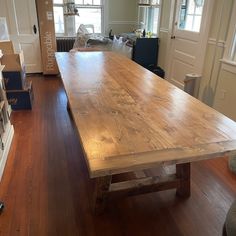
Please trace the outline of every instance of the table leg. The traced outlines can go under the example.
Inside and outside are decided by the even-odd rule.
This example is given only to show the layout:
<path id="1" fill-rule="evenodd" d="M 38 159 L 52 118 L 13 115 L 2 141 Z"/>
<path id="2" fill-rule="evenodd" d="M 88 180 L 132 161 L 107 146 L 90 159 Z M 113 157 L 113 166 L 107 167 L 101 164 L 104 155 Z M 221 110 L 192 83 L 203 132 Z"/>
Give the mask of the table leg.
<path id="1" fill-rule="evenodd" d="M 67 109 L 68 113 L 72 113 L 71 112 L 70 106 L 68 100 L 67 103 Z"/>
<path id="2" fill-rule="evenodd" d="M 103 177 L 100 177 L 96 179 L 95 196 L 95 204 L 94 209 L 96 214 L 99 214 L 103 212 L 104 211 L 107 200 L 110 184 L 111 184 L 112 176 L 107 176 Z"/>
<path id="3" fill-rule="evenodd" d="M 191 193 L 190 184 L 190 180 L 191 172 L 190 163 L 186 163 L 182 164 L 177 164 L 176 167 L 176 175 L 180 180 L 180 186 L 178 187 L 177 188 L 176 194 L 181 197 L 190 197 Z"/>
<path id="4" fill-rule="evenodd" d="M 72 114 L 71 109 L 68 101 L 67 103 L 67 111 L 71 119 L 73 119 L 73 118 Z"/>

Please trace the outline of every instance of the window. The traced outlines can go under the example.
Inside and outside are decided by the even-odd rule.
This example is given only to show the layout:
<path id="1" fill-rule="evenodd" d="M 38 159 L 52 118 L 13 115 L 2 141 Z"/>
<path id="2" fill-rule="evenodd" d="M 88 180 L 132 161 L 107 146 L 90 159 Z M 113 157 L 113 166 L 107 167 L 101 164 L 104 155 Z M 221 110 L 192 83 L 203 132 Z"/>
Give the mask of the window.
<path id="1" fill-rule="evenodd" d="M 63 7 L 58 6 L 54 6 L 53 9 L 54 13 L 54 17 L 55 31 L 57 33 L 64 34 L 65 31 L 64 26 L 64 20 Z"/>
<path id="2" fill-rule="evenodd" d="M 224 56 L 222 60 L 221 60 L 223 63 L 223 69 L 229 71 L 233 73 L 236 73 L 236 1 L 234 1 L 233 6 L 228 33 L 225 47 Z"/>
<path id="3" fill-rule="evenodd" d="M 143 29 L 145 29 L 146 32 L 151 32 L 152 34 L 157 35 L 159 30 L 159 25 L 160 7 L 160 0 L 140 0 L 139 3 L 139 27 Z"/>
<path id="4" fill-rule="evenodd" d="M 101 0 L 75 0 L 75 3 L 78 10 L 80 16 L 75 19 L 75 26 L 77 30 L 80 24 L 89 25 L 93 25 L 94 32 L 90 32 L 93 33 L 102 33 L 102 17 L 103 11 L 102 4 Z"/>
<path id="5" fill-rule="evenodd" d="M 232 61 L 236 62 L 236 31 L 235 29 L 234 36 L 232 46 L 230 58 Z"/>
<path id="6" fill-rule="evenodd" d="M 203 12 L 204 0 L 182 0 L 181 5 L 179 17 L 179 26 L 178 24 L 179 29 L 191 31 L 195 32 L 199 32 L 200 30 L 202 14 Z"/>
<path id="7" fill-rule="evenodd" d="M 75 36 L 78 28 L 82 24 L 91 26 L 93 27 L 89 28 L 91 33 L 102 33 L 103 31 L 103 2 L 102 0 L 76 0 L 66 3 L 66 0 L 53 0 L 54 5 L 53 9 L 54 11 L 55 31 L 57 36 Z"/>

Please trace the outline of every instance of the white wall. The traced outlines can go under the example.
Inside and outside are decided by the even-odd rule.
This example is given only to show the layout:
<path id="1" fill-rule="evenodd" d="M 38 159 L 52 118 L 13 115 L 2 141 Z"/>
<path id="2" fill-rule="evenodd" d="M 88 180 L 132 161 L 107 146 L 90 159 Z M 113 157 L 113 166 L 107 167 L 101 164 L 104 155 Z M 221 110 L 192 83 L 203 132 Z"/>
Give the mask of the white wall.
<path id="1" fill-rule="evenodd" d="M 137 27 L 138 11 L 138 7 L 137 0 L 107 0 L 108 6 L 108 15 L 107 19 L 106 34 L 111 28 L 113 32 L 112 33 L 117 34 L 125 32 L 132 32 Z"/>

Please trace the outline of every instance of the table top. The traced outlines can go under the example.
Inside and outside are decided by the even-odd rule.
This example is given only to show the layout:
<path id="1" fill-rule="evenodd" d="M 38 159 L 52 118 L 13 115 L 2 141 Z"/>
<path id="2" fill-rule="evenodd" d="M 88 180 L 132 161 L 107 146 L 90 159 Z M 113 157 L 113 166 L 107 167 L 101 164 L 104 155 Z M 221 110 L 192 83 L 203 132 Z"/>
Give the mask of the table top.
<path id="1" fill-rule="evenodd" d="M 176 164 L 236 154 L 236 123 L 225 116 L 204 104 L 168 82 L 164 80 L 127 58 L 112 52 L 78 52 L 74 53 L 56 53 L 56 58 L 74 121 L 78 130 L 85 157 L 91 177 L 98 177 L 142 169 L 151 168 L 161 164 Z"/>

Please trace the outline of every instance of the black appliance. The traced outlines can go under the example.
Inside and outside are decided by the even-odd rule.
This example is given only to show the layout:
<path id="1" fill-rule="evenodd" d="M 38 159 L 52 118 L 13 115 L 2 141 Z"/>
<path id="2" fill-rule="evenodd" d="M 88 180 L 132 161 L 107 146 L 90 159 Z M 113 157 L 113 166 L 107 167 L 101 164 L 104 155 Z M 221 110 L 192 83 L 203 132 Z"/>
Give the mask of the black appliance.
<path id="1" fill-rule="evenodd" d="M 137 38 L 133 46 L 132 60 L 149 70 L 161 77 L 164 78 L 165 73 L 164 70 L 157 66 L 158 62 L 159 42 L 159 38 Z"/>

